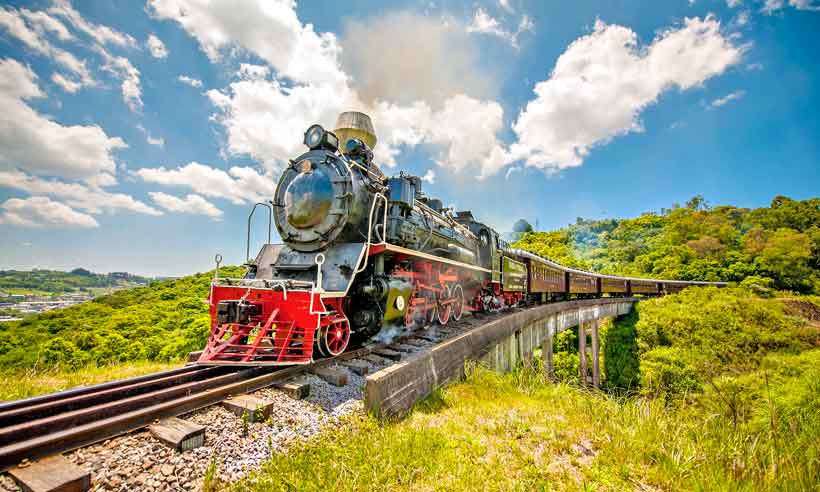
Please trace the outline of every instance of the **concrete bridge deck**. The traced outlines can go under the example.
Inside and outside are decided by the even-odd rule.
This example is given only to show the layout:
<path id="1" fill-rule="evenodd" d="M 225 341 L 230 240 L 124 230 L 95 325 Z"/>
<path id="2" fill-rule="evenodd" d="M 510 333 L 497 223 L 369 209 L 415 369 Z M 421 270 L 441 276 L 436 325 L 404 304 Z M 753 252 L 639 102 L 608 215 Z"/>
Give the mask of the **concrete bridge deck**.
<path id="1" fill-rule="evenodd" d="M 403 414 L 410 410 L 416 402 L 430 395 L 438 387 L 463 378 L 465 361 L 474 360 L 500 371 L 510 371 L 523 361 L 531 357 L 536 348 L 541 346 L 546 368 L 552 370 L 552 338 L 560 332 L 579 325 L 592 330 L 592 382 L 596 387 L 600 382 L 599 359 L 598 320 L 628 314 L 639 297 L 577 300 L 547 304 L 512 313 L 499 319 L 487 323 L 433 347 L 411 359 L 390 366 L 367 377 L 365 388 L 365 405 L 369 412 L 381 418 L 387 418 Z M 589 379 L 586 358 L 581 358 L 581 374 L 584 384 Z M 579 336 L 579 353 L 587 353 L 586 336 Z"/>

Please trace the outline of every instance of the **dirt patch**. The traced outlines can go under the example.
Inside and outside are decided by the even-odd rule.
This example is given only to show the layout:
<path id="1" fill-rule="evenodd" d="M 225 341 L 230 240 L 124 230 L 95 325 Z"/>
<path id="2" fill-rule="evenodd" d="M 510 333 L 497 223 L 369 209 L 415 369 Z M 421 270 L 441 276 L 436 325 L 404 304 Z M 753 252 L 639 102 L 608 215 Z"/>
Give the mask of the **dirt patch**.
<path id="1" fill-rule="evenodd" d="M 809 301 L 797 299 L 785 299 L 783 302 L 786 307 L 786 314 L 793 316 L 796 316 L 804 318 L 810 321 L 820 321 L 820 307 Z"/>

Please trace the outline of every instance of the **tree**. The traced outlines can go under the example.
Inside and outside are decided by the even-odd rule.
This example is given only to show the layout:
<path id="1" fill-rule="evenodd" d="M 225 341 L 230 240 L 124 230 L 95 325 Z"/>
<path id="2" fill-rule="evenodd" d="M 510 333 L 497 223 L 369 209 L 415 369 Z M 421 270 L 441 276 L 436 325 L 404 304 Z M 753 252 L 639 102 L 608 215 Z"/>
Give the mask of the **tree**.
<path id="1" fill-rule="evenodd" d="M 809 263 L 812 257 L 812 244 L 808 236 L 792 229 L 782 228 L 772 233 L 753 261 L 760 271 L 764 272 L 774 279 L 777 287 L 783 289 L 807 290 L 811 285 L 812 270 Z"/>
<path id="2" fill-rule="evenodd" d="M 685 206 L 689 209 L 694 210 L 708 210 L 709 207 L 705 199 L 702 195 L 696 195 L 686 202 Z"/>
<path id="3" fill-rule="evenodd" d="M 513 228 L 513 232 L 517 232 L 521 233 L 532 232 L 534 230 L 532 226 L 527 220 L 523 219 L 519 219 L 514 223 Z"/>

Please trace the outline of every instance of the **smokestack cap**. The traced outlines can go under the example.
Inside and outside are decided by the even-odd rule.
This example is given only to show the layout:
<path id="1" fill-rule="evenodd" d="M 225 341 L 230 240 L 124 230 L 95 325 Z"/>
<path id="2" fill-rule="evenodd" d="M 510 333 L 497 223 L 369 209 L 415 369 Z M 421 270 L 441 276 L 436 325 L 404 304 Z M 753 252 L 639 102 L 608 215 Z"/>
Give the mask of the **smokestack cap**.
<path id="1" fill-rule="evenodd" d="M 337 119 L 335 133 L 339 138 L 340 144 L 340 148 L 344 149 L 348 139 L 353 138 L 359 138 L 372 149 L 376 146 L 377 139 L 371 119 L 367 114 L 355 111 L 348 111 L 340 114 Z"/>

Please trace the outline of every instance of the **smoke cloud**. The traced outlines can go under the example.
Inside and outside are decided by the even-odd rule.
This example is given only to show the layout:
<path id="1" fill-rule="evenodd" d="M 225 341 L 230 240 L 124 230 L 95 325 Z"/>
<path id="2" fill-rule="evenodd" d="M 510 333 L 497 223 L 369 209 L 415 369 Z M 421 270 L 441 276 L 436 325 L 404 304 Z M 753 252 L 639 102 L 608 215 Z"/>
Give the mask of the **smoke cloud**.
<path id="1" fill-rule="evenodd" d="M 353 77 L 355 86 L 364 102 L 387 101 L 399 104 L 409 104 L 423 100 L 435 108 L 450 96 L 464 94 L 478 98 L 491 97 L 495 91 L 495 77 L 479 66 L 479 50 L 475 40 L 466 33 L 463 27 L 454 21 L 402 11 L 365 19 L 347 20 L 341 41 L 343 70 Z"/>

